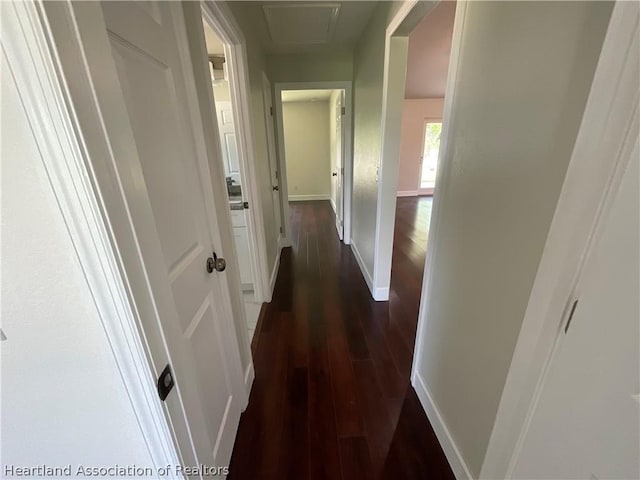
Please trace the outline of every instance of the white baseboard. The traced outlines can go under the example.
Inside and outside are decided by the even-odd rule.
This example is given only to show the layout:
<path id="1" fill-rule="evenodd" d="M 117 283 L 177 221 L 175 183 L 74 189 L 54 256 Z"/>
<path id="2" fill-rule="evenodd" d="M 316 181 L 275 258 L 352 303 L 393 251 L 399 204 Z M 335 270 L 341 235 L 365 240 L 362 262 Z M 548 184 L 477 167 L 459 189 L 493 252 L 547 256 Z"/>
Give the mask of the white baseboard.
<path id="1" fill-rule="evenodd" d="M 335 214 L 337 215 L 337 208 L 335 203 L 333 197 L 329 197 L 330 203 Z"/>
<path id="2" fill-rule="evenodd" d="M 417 190 L 413 190 L 411 191 L 398 191 L 397 193 L 397 197 L 406 197 L 417 196 L 419 195 L 419 191 Z"/>
<path id="3" fill-rule="evenodd" d="M 280 237 L 278 243 L 278 249 L 276 257 L 273 268 L 271 273 L 270 282 L 270 289 L 269 302 L 272 299 L 276 281 L 279 268 L 280 261 L 280 257 L 282 252 L 282 240 L 281 242 L 282 237 Z"/>
<path id="4" fill-rule="evenodd" d="M 387 301 L 389 298 L 389 287 L 380 287 L 374 288 L 372 276 L 366 267 L 365 264 L 355 243 L 351 241 L 350 246 L 353 252 L 359 266 L 362 274 L 369 289 L 372 296 L 375 301 Z"/>
<path id="5" fill-rule="evenodd" d="M 459 480 L 472 480 L 473 477 L 460 451 L 454 441 L 440 413 L 421 376 L 415 371 L 411 382 L 430 422 L 455 476 Z"/>
<path id="6" fill-rule="evenodd" d="M 370 291 L 372 295 L 375 299 L 374 293 L 372 276 L 371 275 L 366 267 L 364 262 L 354 241 L 350 245 L 350 246 L 358 264 L 360 268 L 361 272 Z"/>
<path id="7" fill-rule="evenodd" d="M 244 379 L 245 387 L 247 394 L 247 404 L 241 409 L 244 411 L 248 405 L 248 401 L 252 387 L 254 378 L 255 378 L 255 373 L 254 369 L 253 362 L 250 362 L 246 369 Z"/>
<path id="8" fill-rule="evenodd" d="M 330 200 L 330 194 L 315 194 L 311 195 L 289 195 L 288 197 L 288 201 L 293 202 L 298 201 L 302 201 L 325 200 Z"/>
<path id="9" fill-rule="evenodd" d="M 278 249 L 279 251 L 283 248 L 292 246 L 292 243 L 290 239 L 281 235 L 280 235 L 278 239 Z"/>
<path id="10" fill-rule="evenodd" d="M 374 300 L 379 301 L 388 301 L 389 299 L 389 287 L 376 287 L 373 292 L 373 296 Z"/>

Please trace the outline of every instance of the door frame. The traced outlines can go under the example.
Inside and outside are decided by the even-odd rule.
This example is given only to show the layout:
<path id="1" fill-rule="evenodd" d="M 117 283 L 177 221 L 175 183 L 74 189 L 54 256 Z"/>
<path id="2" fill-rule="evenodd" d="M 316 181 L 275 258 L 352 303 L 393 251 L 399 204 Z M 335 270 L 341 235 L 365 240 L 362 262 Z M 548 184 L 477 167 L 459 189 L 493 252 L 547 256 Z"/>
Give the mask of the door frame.
<path id="1" fill-rule="evenodd" d="M 383 72 L 380 156 L 378 162 L 378 177 L 373 267 L 372 278 L 362 269 L 373 298 L 377 301 L 387 301 L 389 297 L 395 223 L 397 191 L 399 170 L 400 141 L 408 49 L 408 35 L 415 26 L 436 7 L 440 0 L 406 0 L 400 7 L 386 28 Z M 458 2 L 456 9 L 456 21 L 461 21 L 464 16 L 466 2 Z M 447 100 L 455 95 L 454 85 L 447 80 L 447 95 L 445 99 L 445 113 Z M 452 61 L 457 54 L 460 42 L 456 43 L 455 30 L 451 54 Z M 452 70 L 449 66 L 449 77 Z"/>
<path id="2" fill-rule="evenodd" d="M 130 293 L 129 282 L 122 269 L 122 252 L 115 247 L 112 226 L 105 213 L 105 196 L 101 195 L 94 180 L 94 169 L 90 161 L 85 141 L 98 143 L 97 138 L 79 137 L 79 118 L 70 103 L 67 84 L 56 56 L 50 26 L 52 18 L 43 12 L 42 4 L 16 2 L 3 5 L 2 32 L 2 46 L 10 66 L 10 74 L 14 77 L 29 122 L 40 150 L 51 188 L 63 217 L 80 266 L 90 291 L 127 393 L 156 471 L 182 463 L 172 432 L 171 423 L 158 397 L 155 380 L 160 372 L 155 370 L 147 343 L 141 330 L 140 314 Z M 66 20 L 68 12 L 58 11 L 57 20 Z M 168 478 L 179 478 L 171 468 L 167 472 Z M 124 204 L 116 201 L 118 208 L 125 208 Z M 77 53 L 73 46 L 66 45 Z M 66 9 L 61 3 L 58 8 Z M 112 183 L 118 183 L 114 176 Z"/>
<path id="3" fill-rule="evenodd" d="M 353 118 L 352 81 L 320 81 L 318 82 L 290 82 L 274 84 L 276 119 L 276 131 L 278 150 L 277 154 L 280 173 L 280 195 L 283 213 L 285 244 L 289 247 L 292 243 L 288 197 L 288 191 L 286 165 L 286 157 L 284 143 L 283 110 L 281 95 L 283 91 L 292 90 L 316 90 L 339 89 L 344 90 L 345 94 L 344 104 L 345 112 L 343 124 L 344 133 L 343 152 L 343 165 L 344 169 L 343 184 L 343 242 L 348 246 L 351 242 L 351 213 L 353 182 Z"/>
<path id="4" fill-rule="evenodd" d="M 264 211 L 259 188 L 255 162 L 256 158 L 253 141 L 252 113 L 246 44 L 246 40 L 229 7 L 223 3 L 206 0 L 201 2 L 202 19 L 219 35 L 224 44 L 227 64 L 232 107 L 236 124 L 236 135 L 241 176 L 243 180 L 243 193 L 249 204 L 249 210 L 246 216 L 250 250 L 252 251 L 252 270 L 254 274 L 254 295 L 257 302 L 271 302 L 273 290 L 270 279 L 265 232 L 263 227 Z"/>
<path id="5" fill-rule="evenodd" d="M 420 176 L 418 180 L 418 184 L 417 189 L 418 195 L 428 195 L 433 196 L 435 191 L 435 181 L 433 188 L 422 188 L 421 184 L 422 174 L 422 170 L 424 166 L 424 154 L 421 158 Z M 426 117 L 423 119 L 422 138 L 421 144 L 422 146 L 422 153 L 424 153 L 424 144 L 426 140 L 426 125 L 429 123 L 443 123 L 442 117 Z"/>

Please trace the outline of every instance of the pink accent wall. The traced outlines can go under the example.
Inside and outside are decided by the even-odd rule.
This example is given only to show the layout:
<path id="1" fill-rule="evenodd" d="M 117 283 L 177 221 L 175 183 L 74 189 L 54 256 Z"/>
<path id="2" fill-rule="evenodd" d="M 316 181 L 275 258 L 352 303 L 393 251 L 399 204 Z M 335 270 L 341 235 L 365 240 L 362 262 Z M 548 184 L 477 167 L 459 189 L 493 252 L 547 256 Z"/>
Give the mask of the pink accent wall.
<path id="1" fill-rule="evenodd" d="M 422 151 L 423 147 L 424 123 L 426 119 L 437 120 L 442 118 L 444 103 L 444 98 L 425 98 L 423 99 L 405 99 L 403 109 L 398 182 L 398 193 L 403 194 L 414 193 L 418 190 L 420 181 Z"/>
<path id="2" fill-rule="evenodd" d="M 445 92 L 451 48 L 456 5 L 454 1 L 442 1 L 416 26 L 409 36 L 408 56 L 406 80 L 405 97 L 413 99 L 422 98 L 437 98 L 445 96 Z"/>

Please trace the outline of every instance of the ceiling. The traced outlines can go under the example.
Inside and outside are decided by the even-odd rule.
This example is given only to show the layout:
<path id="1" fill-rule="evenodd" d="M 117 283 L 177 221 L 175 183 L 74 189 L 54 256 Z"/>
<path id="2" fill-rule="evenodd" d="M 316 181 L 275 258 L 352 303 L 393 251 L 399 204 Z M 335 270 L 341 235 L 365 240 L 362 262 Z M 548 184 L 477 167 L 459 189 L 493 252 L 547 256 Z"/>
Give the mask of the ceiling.
<path id="1" fill-rule="evenodd" d="M 290 90 L 282 91 L 282 100 L 284 103 L 291 102 L 324 102 L 328 101 L 331 95 L 336 90 L 326 89 L 314 89 L 312 90 Z"/>
<path id="2" fill-rule="evenodd" d="M 377 3 L 373 1 L 311 2 L 291 1 L 243 1 L 228 3 L 245 31 L 251 30 L 267 54 L 319 53 L 352 50 L 372 15 Z"/>
<path id="3" fill-rule="evenodd" d="M 409 35 L 408 58 L 405 91 L 405 98 L 437 98 L 444 97 L 445 93 L 453 30 L 456 3 L 452 1 L 443 1 L 432 10 L 415 28 Z"/>

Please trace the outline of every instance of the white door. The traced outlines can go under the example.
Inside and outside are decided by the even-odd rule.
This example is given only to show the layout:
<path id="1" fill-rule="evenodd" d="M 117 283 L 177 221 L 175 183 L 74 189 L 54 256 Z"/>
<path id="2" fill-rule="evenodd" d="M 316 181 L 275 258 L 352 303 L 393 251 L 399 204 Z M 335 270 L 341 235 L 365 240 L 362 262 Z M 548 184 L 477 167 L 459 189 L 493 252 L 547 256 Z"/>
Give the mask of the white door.
<path id="1" fill-rule="evenodd" d="M 276 227 L 281 237 L 283 235 L 281 206 L 280 183 L 280 175 L 278 169 L 277 160 L 275 152 L 275 147 L 274 110 L 271 92 L 271 85 L 267 77 L 263 73 L 263 98 L 265 110 L 266 133 L 268 146 L 268 151 L 272 191 L 272 197 Z"/>
<path id="2" fill-rule="evenodd" d="M 332 172 L 336 183 L 335 187 L 336 195 L 336 227 L 340 240 L 343 240 L 343 175 L 344 171 L 343 164 L 344 134 L 342 123 L 343 117 L 344 91 L 337 96 L 336 105 L 336 150 L 335 154 L 336 158 L 336 171 Z"/>
<path id="3" fill-rule="evenodd" d="M 513 478 L 560 479 L 640 479 L 640 313 L 638 295 L 640 288 L 639 273 L 640 257 L 639 253 L 640 237 L 639 154 L 637 143 L 631 163 L 624 175 L 620 188 L 604 221 L 598 238 L 588 259 L 578 287 L 579 298 L 566 334 L 562 333 L 515 467 Z"/>
<path id="4" fill-rule="evenodd" d="M 231 102 L 227 101 L 215 102 L 218 121 L 218 126 L 226 175 L 232 177 L 237 184 L 241 184 L 240 170 L 234 123 L 233 112 Z"/>
<path id="5" fill-rule="evenodd" d="M 154 310 L 139 312 L 156 370 L 161 372 L 168 356 L 176 383 L 165 403 L 182 460 L 187 465 L 228 465 L 240 414 L 242 376 L 238 344 L 230 314 L 224 307 L 222 288 L 218 271 L 208 272 L 207 263 L 219 241 L 210 175 L 203 149 L 196 147 L 203 137 L 202 126 L 188 106 L 195 100 L 194 80 L 186 46 L 185 25 L 181 8 L 178 2 L 105 2 L 100 5 L 104 18 L 99 17 L 99 8 L 87 2 L 76 7 L 86 15 L 78 21 L 88 23 L 94 33 L 84 33 L 83 43 L 92 69 L 97 98 L 105 117 L 105 126 L 139 246 Z"/>
<path id="6" fill-rule="evenodd" d="M 234 240 L 240 271 L 240 279 L 243 290 L 253 290 L 253 280 L 251 266 L 251 251 L 248 238 L 248 230 L 246 224 L 245 210 L 231 210 L 231 216 Z"/>

